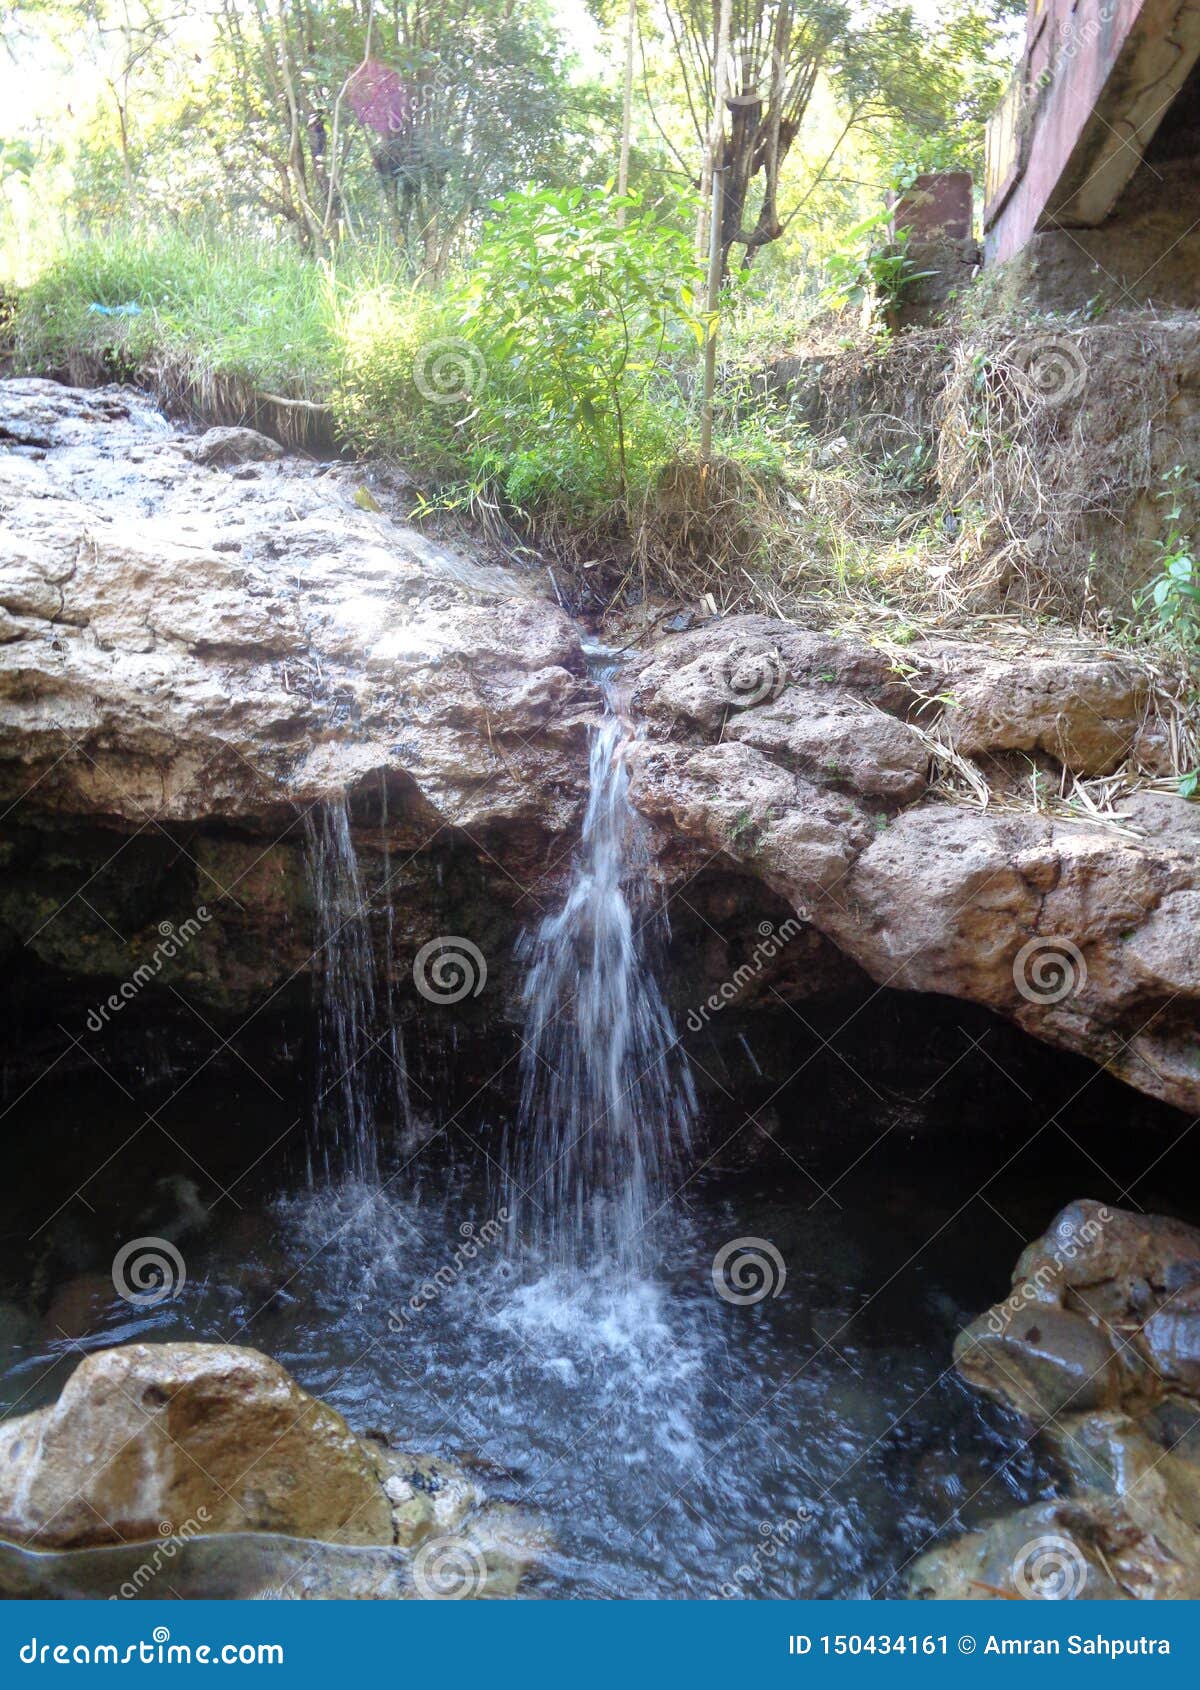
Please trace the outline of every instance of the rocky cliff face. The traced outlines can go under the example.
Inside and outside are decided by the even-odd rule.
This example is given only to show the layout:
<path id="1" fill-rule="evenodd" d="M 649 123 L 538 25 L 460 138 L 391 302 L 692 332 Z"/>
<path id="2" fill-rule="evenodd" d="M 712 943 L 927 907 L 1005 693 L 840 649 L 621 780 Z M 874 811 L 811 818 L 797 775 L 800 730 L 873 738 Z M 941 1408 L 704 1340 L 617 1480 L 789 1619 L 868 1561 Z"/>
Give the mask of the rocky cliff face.
<path id="1" fill-rule="evenodd" d="M 302 815 L 315 804 L 347 800 L 367 898 L 389 897 L 388 971 L 399 976 L 429 938 L 466 934 L 493 966 L 481 1013 L 512 1013 L 512 937 L 557 899 L 587 789 L 587 729 L 600 707 L 574 624 L 540 582 L 437 545 L 377 508 L 387 495 L 364 469 L 289 458 L 248 430 L 183 438 L 124 389 L 83 393 L 43 381 L 0 382 L 0 846 L 7 860 L 0 923 L 11 978 L 53 994 L 80 980 L 93 998 L 155 960 L 147 991 L 238 1014 L 294 989 L 312 965 L 312 912 L 302 864 Z M 1186 1109 L 1199 1107 L 1200 809 L 1162 793 L 1134 794 L 1112 819 L 1050 817 L 1027 804 L 1031 772 L 1050 790 L 1133 766 L 1153 775 L 1165 768 L 1161 705 L 1136 661 L 1089 647 L 1008 658 L 949 643 L 908 648 L 901 660 L 865 643 L 762 618 L 728 618 L 667 639 L 629 664 L 625 696 L 645 735 L 632 752 L 635 800 L 651 823 L 656 870 L 691 959 L 683 1002 L 787 1000 L 890 986 L 969 999 L 1007 1016 L 1046 1043 L 1086 1054 L 1146 1093 Z M 975 809 L 930 791 L 931 775 L 954 759 L 1009 800 Z M 161 938 L 194 928 L 164 961 Z M 784 937 L 760 954 L 765 928 Z"/>
<path id="2" fill-rule="evenodd" d="M 1200 1104 L 1200 951 L 1193 940 L 1200 907 L 1200 808 L 1159 792 L 1136 792 L 1108 819 L 1051 817 L 1012 803 L 972 808 L 928 795 L 931 766 L 948 751 L 1005 780 L 1018 752 L 1027 778 L 1104 775 L 1121 765 L 1160 767 L 1162 729 L 1149 684 L 1130 661 L 1093 650 L 1006 660 L 952 645 L 912 648 L 904 667 L 868 646 L 760 618 L 740 618 L 683 636 L 642 663 L 633 701 L 657 732 L 638 758 L 634 798 L 677 850 L 683 840 L 705 858 L 731 859 L 761 879 L 878 984 L 965 998 L 1004 1013 L 1039 1039 L 1081 1052 L 1149 1094 L 1189 1109 Z"/>

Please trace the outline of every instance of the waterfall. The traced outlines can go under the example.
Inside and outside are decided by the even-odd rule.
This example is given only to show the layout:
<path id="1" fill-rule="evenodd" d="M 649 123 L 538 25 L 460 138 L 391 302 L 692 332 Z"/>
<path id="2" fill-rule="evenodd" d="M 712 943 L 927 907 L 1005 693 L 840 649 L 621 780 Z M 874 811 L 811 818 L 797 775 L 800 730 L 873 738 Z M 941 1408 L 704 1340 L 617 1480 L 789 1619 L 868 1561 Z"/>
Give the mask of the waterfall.
<path id="1" fill-rule="evenodd" d="M 317 994 L 316 1054 L 310 1175 L 347 1176 L 368 1184 L 379 1177 L 377 1118 L 380 1099 L 375 1041 L 379 1035 L 378 996 L 368 908 L 351 833 L 348 805 L 345 798 L 314 806 L 305 816 L 307 866 L 315 911 L 314 977 Z"/>
<path id="2" fill-rule="evenodd" d="M 386 1030 L 384 1052 L 392 1068 L 391 1084 L 394 1095 L 397 1119 L 405 1146 L 411 1141 L 414 1127 L 408 1082 L 407 1057 L 401 1024 L 395 1003 L 395 985 L 392 968 L 395 951 L 395 909 L 392 891 L 391 852 L 388 832 L 389 810 L 386 771 L 380 770 L 380 844 L 382 859 L 382 892 L 384 900 L 383 965 L 383 989 Z"/>
<path id="3" fill-rule="evenodd" d="M 649 956 L 648 934 L 654 922 L 643 827 L 630 803 L 624 750 L 628 737 L 604 676 L 606 713 L 591 742 L 589 803 L 564 905 L 522 944 L 528 970 L 524 995 L 526 1017 L 521 1100 L 511 1157 L 511 1207 L 520 1234 L 540 1244 L 562 1266 L 603 1263 L 633 1272 L 643 1263 L 653 1214 L 668 1198 L 688 1144 L 695 1105 L 693 1086 Z"/>

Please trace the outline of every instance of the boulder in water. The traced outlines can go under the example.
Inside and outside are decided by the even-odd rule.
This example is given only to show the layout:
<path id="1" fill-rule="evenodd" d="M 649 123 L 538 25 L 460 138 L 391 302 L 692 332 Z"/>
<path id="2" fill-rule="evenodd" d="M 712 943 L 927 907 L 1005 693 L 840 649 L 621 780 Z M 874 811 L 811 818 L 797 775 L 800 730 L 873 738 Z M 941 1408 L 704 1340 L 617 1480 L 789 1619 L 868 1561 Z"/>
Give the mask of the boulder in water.
<path id="1" fill-rule="evenodd" d="M 255 1350 L 229 1345 L 173 1343 L 126 1345 L 87 1356 L 72 1375 L 57 1403 L 0 1425 L 0 1533 L 31 1547 L 62 1549 L 154 1539 L 184 1529 L 208 1532 L 268 1531 L 341 1543 L 390 1544 L 394 1541 L 391 1507 L 373 1454 L 336 1411 L 302 1390 L 281 1366 Z"/>
<path id="2" fill-rule="evenodd" d="M 1088 1201 L 1069 1204 L 1017 1261 L 1012 1294 L 961 1333 L 954 1350 L 958 1371 L 973 1386 L 1037 1422 L 1067 1475 L 1071 1497 L 1039 1503 L 921 1555 L 907 1579 L 910 1595 L 943 1597 L 1200 1599 L 1200 1445 L 1192 1434 L 1200 1417 L 1200 1231 L 1173 1219 L 1140 1214 Z"/>

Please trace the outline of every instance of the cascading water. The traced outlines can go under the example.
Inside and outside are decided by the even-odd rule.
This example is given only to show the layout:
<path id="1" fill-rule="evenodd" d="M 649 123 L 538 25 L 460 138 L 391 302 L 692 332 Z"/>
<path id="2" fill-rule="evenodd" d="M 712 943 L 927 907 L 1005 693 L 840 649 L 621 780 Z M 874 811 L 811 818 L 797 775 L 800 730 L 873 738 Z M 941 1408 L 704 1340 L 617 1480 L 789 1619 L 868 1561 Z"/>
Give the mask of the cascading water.
<path id="1" fill-rule="evenodd" d="M 386 773 L 380 772 L 380 845 L 382 854 L 383 936 L 384 973 L 382 983 L 383 1008 L 386 1022 L 383 1043 L 384 1053 L 392 1068 L 392 1083 L 398 1124 L 405 1146 L 411 1141 L 414 1125 L 408 1082 L 408 1066 L 402 1028 L 395 1001 L 395 986 L 391 964 L 395 953 L 395 909 L 392 891 L 391 855 L 388 829 L 389 811 Z"/>
<path id="2" fill-rule="evenodd" d="M 403 1127 L 410 1121 L 404 1049 L 387 978 L 377 990 L 368 898 L 363 889 L 346 800 L 317 805 L 304 816 L 309 875 L 316 918 L 314 974 L 318 987 L 312 1141 L 308 1173 L 357 1180 L 367 1186 L 379 1179 L 379 1118 L 384 1105 L 386 1065 L 395 1089 L 395 1111 Z M 384 854 L 384 956 L 391 958 L 393 920 Z"/>
<path id="3" fill-rule="evenodd" d="M 315 810 L 306 825 L 317 922 L 318 1116 L 310 1189 L 278 1193 L 274 1161 L 264 1154 L 242 1183 L 243 1146 L 226 1150 L 239 1207 L 215 1202 L 193 1247 L 205 1263 L 164 1300 L 112 1302 L 87 1332 L 86 1344 L 213 1337 L 260 1347 L 359 1426 L 403 1427 L 405 1444 L 464 1462 L 519 1520 L 537 1518 L 538 1592 L 558 1598 L 771 1597 L 896 1595 L 896 1574 L 922 1545 L 1051 1495 L 1055 1477 L 999 1411 L 970 1400 L 945 1367 L 955 1333 L 978 1302 L 978 1257 L 1011 1248 L 1011 1227 L 1034 1235 L 1050 1202 L 1042 1166 L 993 1168 L 985 1145 L 971 1175 L 930 1148 L 896 1161 L 863 1153 L 852 1204 L 813 1206 L 809 1176 L 790 1179 L 787 1166 L 693 1178 L 685 1207 L 675 1200 L 694 1101 L 652 966 L 654 920 L 643 837 L 629 803 L 623 729 L 614 700 L 592 743 L 590 804 L 564 907 L 529 938 L 524 1101 L 511 1149 L 514 1192 L 498 1206 L 472 1135 L 434 1134 L 425 1172 L 379 1181 L 378 1122 L 392 1123 L 393 1000 L 375 959 L 391 953 L 387 809 L 359 864 L 345 802 Z M 54 1400 L 81 1348 L 61 1335 L 82 1283 L 76 1251 L 94 1237 L 96 1268 L 112 1260 L 109 1224 L 92 1234 L 76 1220 L 45 1242 L 28 1239 L 29 1183 L 13 1186 L 0 1239 L 0 1291 L 52 1274 L 44 1307 L 0 1305 L 8 1330 L 29 1334 L 0 1354 L 0 1405 L 21 1411 Z M 171 1584 L 187 1596 L 251 1595 L 289 1578 L 296 1563 L 259 1559 L 268 1541 L 246 1533 L 239 1557 L 181 1543 Z M 178 1215 L 145 1213 L 175 1136 L 139 1134 L 133 1098 L 120 1094 L 116 1127 L 151 1160 L 138 1180 L 114 1170 L 116 1236 L 177 1236 Z M 726 1297 L 713 1274 L 732 1246 L 766 1242 L 788 1266 L 784 1294 Z M 22 1572 L 57 1580 L 36 1594 L 112 1591 L 111 1559 L 86 1567 L 73 1553 L 60 1564 L 44 1553 L 24 1557 Z M 95 1192 L 94 1139 L 65 1133 L 46 1150 L 77 1158 L 53 1177 Z M 987 1186 L 996 1203 L 963 1215 L 963 1177 Z M 201 1139 L 214 1125 L 203 1096 L 183 1122 Z M 506 1207 L 529 1247 L 503 1250 Z M 1055 1173 L 1062 1202 L 1083 1177 L 1075 1166 Z M 828 1146 L 830 1184 L 852 1153 Z M 876 1144 L 886 1139 L 890 1115 L 865 1124 Z M 97 1113 L 91 1093 L 58 1118 Z M 920 1257 L 919 1295 L 904 1269 Z M 1043 1120 L 1031 1096 L 1028 1133 Z M 359 1564 L 359 1549 L 328 1546 Z"/>
<path id="4" fill-rule="evenodd" d="M 647 875 L 647 856 L 641 822 L 629 801 L 626 753 L 630 734 L 616 710 L 611 670 L 600 672 L 607 713 L 594 735 L 590 761 L 590 797 L 564 908 L 546 918 L 524 949 L 529 961 L 521 1101 L 511 1159 L 511 1199 L 519 1235 L 542 1245 L 558 1265 L 586 1267 L 603 1264 L 633 1273 L 645 1262 L 653 1216 L 669 1197 L 673 1175 L 688 1144 L 695 1103 L 692 1083 L 648 953 L 647 931 L 655 920 Z"/>

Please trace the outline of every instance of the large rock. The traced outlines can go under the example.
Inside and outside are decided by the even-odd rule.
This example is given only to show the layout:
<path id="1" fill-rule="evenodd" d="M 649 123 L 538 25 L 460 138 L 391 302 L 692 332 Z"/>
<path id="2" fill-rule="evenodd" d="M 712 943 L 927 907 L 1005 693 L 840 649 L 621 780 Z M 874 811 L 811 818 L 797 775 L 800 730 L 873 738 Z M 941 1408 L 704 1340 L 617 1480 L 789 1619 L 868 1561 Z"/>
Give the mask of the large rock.
<path id="1" fill-rule="evenodd" d="M 143 1011 L 173 1016 L 187 1003 L 240 1022 L 269 1001 L 279 1013 L 306 1000 L 314 946 L 302 816 L 318 802 L 349 803 L 364 892 L 380 909 L 385 885 L 396 975 L 434 934 L 464 932 L 486 954 L 493 976 L 482 1014 L 512 995 L 504 971 L 517 928 L 556 894 L 587 793 L 588 725 L 599 709 L 575 626 L 535 576 L 491 566 L 420 534 L 361 495 L 369 469 L 268 454 L 248 481 L 222 463 L 248 446 L 240 433 L 182 437 L 127 389 L 80 392 L 45 380 L 0 381 L 0 861 L 0 956 L 14 958 L 26 997 L 43 992 L 62 1006 L 44 1025 L 80 1024 L 134 978 Z"/>
<path id="2" fill-rule="evenodd" d="M 56 981 L 82 982 L 74 1022 L 133 975 L 167 999 L 238 1017 L 305 985 L 313 948 L 297 812 L 347 794 L 364 891 L 376 907 L 386 884 L 394 977 L 431 937 L 464 933 L 487 958 L 492 980 L 478 1014 L 515 1004 L 514 934 L 559 897 L 587 790 L 587 730 L 600 708 L 575 627 L 540 575 L 497 568 L 429 539 L 378 508 L 388 489 L 371 468 L 282 458 L 221 468 L 228 441 L 187 440 L 125 389 L 85 393 L 35 380 L 0 382 L 0 763 L 1 948 L 48 993 Z M 785 903 L 832 966 L 808 976 L 798 995 L 864 981 L 970 1000 L 1004 1015 L 1044 1042 L 1084 1054 L 1142 1091 L 1182 1108 L 1200 1110 L 1200 947 L 1200 807 L 1162 793 L 1134 792 L 1114 825 L 1029 808 L 1031 760 L 1049 791 L 1076 775 L 1159 769 L 1167 707 L 1135 659 L 1075 641 L 1006 655 L 956 642 L 918 642 L 891 654 L 863 640 L 752 615 L 726 618 L 664 640 L 626 667 L 626 692 L 647 733 L 631 752 L 633 799 L 656 825 L 656 872 L 667 889 L 724 876 L 763 896 L 742 910 L 750 931 Z M 1005 802 L 973 808 L 928 785 L 948 760 L 993 783 Z M 163 959 L 161 939 L 192 916 L 201 928 Z"/>
<path id="3" fill-rule="evenodd" d="M 978 778 L 1007 779 L 1005 758 L 1020 752 L 1023 773 L 1011 776 L 1015 796 L 1028 791 L 1027 753 L 1058 760 L 1072 775 L 1136 769 L 1152 694 L 1137 663 L 1095 651 L 1006 659 L 947 644 L 907 648 L 902 662 L 853 639 L 807 632 L 762 616 L 723 620 L 664 642 L 638 665 L 631 696 L 652 730 L 634 762 L 633 798 L 669 840 L 689 840 L 703 859 L 740 865 L 763 880 L 879 984 L 970 999 L 1005 1015 L 1045 1042 L 1081 1052 L 1141 1090 L 1185 1109 L 1200 1109 L 1200 949 L 1194 941 L 1200 902 L 1200 807 L 1162 793 L 1133 790 L 1112 823 L 1048 815 L 1015 802 L 984 808 L 925 793 L 927 772 L 940 747 L 975 758 Z"/>
<path id="4" fill-rule="evenodd" d="M 595 707 L 575 626 L 528 579 L 471 561 L 356 501 L 363 472 L 290 460 L 265 463 L 257 480 L 245 481 L 219 467 L 230 455 L 245 457 L 247 430 L 211 431 L 195 444 L 177 437 L 135 396 L 116 389 L 93 395 L 37 380 L 0 381 L 0 508 L 4 517 L 0 548 L 0 797 L 10 801 L 34 791 L 39 807 L 132 824 L 277 814 L 280 803 L 339 795 L 366 775 L 388 770 L 409 783 L 425 832 L 531 818 L 551 833 L 572 823 L 586 785 L 586 720 Z"/>
<path id="5" fill-rule="evenodd" d="M 278 1364 L 250 1348 L 172 1342 L 164 1345 L 137 1344 L 94 1353 L 82 1361 L 53 1406 L 0 1423 L 0 1535 L 37 1549 L 61 1549 L 149 1540 L 174 1533 L 217 1532 L 267 1531 L 348 1544 L 391 1544 L 395 1539 L 392 1509 L 376 1455 L 350 1431 L 340 1414 L 302 1390 Z"/>
<path id="6" fill-rule="evenodd" d="M 0 1596 L 27 1598 L 143 1597 L 162 1593 L 161 1573 L 175 1595 L 212 1598 L 381 1599 L 458 1599 L 515 1595 L 525 1573 L 551 1546 L 543 1521 L 511 1504 L 486 1500 L 475 1480 L 445 1459 L 393 1450 L 376 1437 L 358 1439 L 337 1411 L 304 1392 L 279 1365 L 257 1351 L 228 1344 L 133 1344 L 93 1354 L 83 1359 L 54 1406 L 0 1423 Z"/>
<path id="7" fill-rule="evenodd" d="M 1044 1236 L 1026 1248 L 1015 1266 L 1012 1294 L 968 1326 L 955 1343 L 955 1361 L 968 1383 L 1033 1419 L 1055 1421 L 1061 1413 L 1120 1407 L 1131 1413 L 1143 1413 L 1171 1393 L 1200 1393 L 1200 1230 L 1180 1222 L 1080 1199 L 1059 1213 Z"/>

